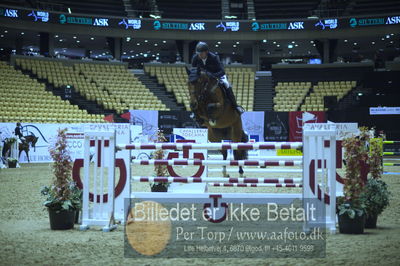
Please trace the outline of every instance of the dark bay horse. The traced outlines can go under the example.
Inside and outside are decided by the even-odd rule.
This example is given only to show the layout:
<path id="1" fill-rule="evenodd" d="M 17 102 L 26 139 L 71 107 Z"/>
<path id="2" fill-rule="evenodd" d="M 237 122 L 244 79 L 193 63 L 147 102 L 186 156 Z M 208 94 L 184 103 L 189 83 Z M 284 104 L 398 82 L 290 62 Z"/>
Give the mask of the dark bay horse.
<path id="1" fill-rule="evenodd" d="M 30 146 L 35 149 L 35 146 L 39 138 L 33 135 L 28 135 L 30 136 L 24 136 L 25 140 L 22 140 L 22 143 L 19 143 L 19 147 L 18 148 L 19 152 L 18 155 L 18 159 L 19 159 L 22 152 L 25 151 L 28 161 L 29 163 L 30 161 L 29 154 Z M 2 155 L 4 158 L 8 155 L 11 150 L 12 143 L 5 141 L 3 149 Z"/>
<path id="2" fill-rule="evenodd" d="M 189 91 L 192 111 L 199 117 L 204 120 L 203 125 L 208 128 L 208 140 L 211 142 L 220 142 L 223 140 L 230 140 L 233 142 L 247 142 L 248 138 L 243 129 L 241 117 L 226 97 L 224 91 L 219 85 L 219 80 L 216 78 L 208 75 L 195 69 L 191 71 L 187 69 L 189 77 Z M 247 159 L 247 150 L 234 150 L 234 160 L 242 160 Z M 227 150 L 221 150 L 224 160 L 227 160 Z M 223 166 L 223 175 L 227 178 L 226 166 Z M 239 170 L 240 176 L 243 176 L 243 168 L 239 165 Z"/>

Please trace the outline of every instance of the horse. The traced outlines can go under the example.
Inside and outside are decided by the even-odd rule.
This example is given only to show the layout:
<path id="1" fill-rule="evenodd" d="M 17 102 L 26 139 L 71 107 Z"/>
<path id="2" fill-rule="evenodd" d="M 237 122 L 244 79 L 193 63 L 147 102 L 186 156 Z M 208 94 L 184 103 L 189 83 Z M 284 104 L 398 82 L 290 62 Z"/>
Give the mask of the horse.
<path id="1" fill-rule="evenodd" d="M 190 70 L 186 69 L 189 77 L 188 88 L 189 86 L 190 102 L 191 111 L 204 121 L 202 125 L 208 127 L 208 140 L 211 142 L 220 142 L 223 140 L 230 140 L 233 142 L 248 142 L 248 135 L 244 132 L 240 115 L 226 98 L 225 92 L 217 78 L 209 75 L 208 73 L 194 69 Z M 234 150 L 234 160 L 243 160 L 248 158 L 247 150 Z M 225 161 L 227 158 L 227 150 L 220 150 Z M 226 166 L 223 166 L 223 173 L 224 177 L 229 177 L 226 171 Z M 243 176 L 243 168 L 239 165 L 239 173 L 242 178 Z"/>
<path id="2" fill-rule="evenodd" d="M 18 148 L 19 152 L 18 157 L 19 159 L 21 154 L 24 150 L 25 152 L 29 163 L 30 161 L 29 155 L 30 145 L 35 151 L 35 146 L 39 138 L 33 135 L 29 135 L 24 137 L 25 139 L 20 143 L 19 143 Z M 4 144 L 2 155 L 5 158 L 8 154 L 11 149 L 12 144 L 11 142 L 5 141 Z"/>

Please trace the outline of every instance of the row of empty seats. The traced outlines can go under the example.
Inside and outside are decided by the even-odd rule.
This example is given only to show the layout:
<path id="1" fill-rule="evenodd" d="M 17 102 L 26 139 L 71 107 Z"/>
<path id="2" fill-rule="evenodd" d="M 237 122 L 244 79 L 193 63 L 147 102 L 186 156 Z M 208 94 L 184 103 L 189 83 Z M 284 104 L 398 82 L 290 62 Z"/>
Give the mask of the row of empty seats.
<path id="1" fill-rule="evenodd" d="M 145 70 L 151 77 L 156 77 L 158 82 L 166 87 L 167 91 L 173 93 L 178 103 L 184 105 L 186 110 L 190 112 L 190 99 L 188 87 L 188 76 L 184 66 L 180 67 L 160 65 L 146 65 Z M 233 88 L 238 104 L 240 105 L 248 111 L 252 111 L 254 103 L 254 83 L 255 73 L 251 68 L 247 67 L 241 68 L 226 68 L 225 70 Z"/>
<path id="2" fill-rule="evenodd" d="M 23 69 L 31 71 L 41 79 L 46 79 L 56 87 L 69 85 L 74 87 L 77 92 L 88 100 L 96 102 L 106 110 L 114 110 L 120 114 L 130 109 L 157 110 L 168 110 L 165 105 L 138 80 L 124 65 L 114 64 L 79 63 L 71 65 L 65 65 L 60 61 L 55 61 L 25 58 L 17 58 L 15 63 Z"/>
<path id="3" fill-rule="evenodd" d="M 0 122 L 17 122 L 21 121 L 27 123 L 71 123 L 94 122 L 104 122 L 103 115 L 98 115 L 88 114 L 86 110 L 82 110 L 66 101 L 62 100 L 59 96 L 55 96 L 50 92 L 45 90 L 45 86 L 14 68 L 6 63 L 0 61 L 0 114 L 1 112 Z"/>
<path id="4" fill-rule="evenodd" d="M 337 103 L 356 86 L 356 81 L 330 81 L 328 82 L 318 82 L 317 85 L 313 86 L 313 89 L 308 96 L 306 96 L 304 103 L 301 107 L 301 111 L 324 111 L 329 110 L 324 107 L 324 96 L 331 96 L 336 97 Z"/>
<path id="5" fill-rule="evenodd" d="M 273 100 L 274 104 L 274 110 L 277 111 L 319 111 L 325 111 L 328 109 L 324 107 L 324 96 L 334 96 L 338 102 L 353 89 L 357 86 L 356 81 L 324 81 L 322 82 L 318 82 L 316 85 L 312 86 L 311 82 L 278 82 L 275 88 L 276 95 Z"/>
<path id="6" fill-rule="evenodd" d="M 278 82 L 275 88 L 276 95 L 273 100 L 274 104 L 274 111 L 297 111 L 311 87 L 311 82 Z"/>

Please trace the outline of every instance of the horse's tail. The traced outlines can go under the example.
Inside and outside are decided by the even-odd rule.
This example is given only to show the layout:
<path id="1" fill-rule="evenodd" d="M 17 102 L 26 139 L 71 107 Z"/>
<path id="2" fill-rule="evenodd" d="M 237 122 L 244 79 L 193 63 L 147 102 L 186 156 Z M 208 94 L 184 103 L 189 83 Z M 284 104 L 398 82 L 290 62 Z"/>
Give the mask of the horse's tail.
<path id="1" fill-rule="evenodd" d="M 249 136 L 244 132 L 246 131 L 242 131 L 242 135 L 241 142 L 248 142 L 249 140 Z M 243 159 L 248 159 L 248 150 L 243 150 Z"/>

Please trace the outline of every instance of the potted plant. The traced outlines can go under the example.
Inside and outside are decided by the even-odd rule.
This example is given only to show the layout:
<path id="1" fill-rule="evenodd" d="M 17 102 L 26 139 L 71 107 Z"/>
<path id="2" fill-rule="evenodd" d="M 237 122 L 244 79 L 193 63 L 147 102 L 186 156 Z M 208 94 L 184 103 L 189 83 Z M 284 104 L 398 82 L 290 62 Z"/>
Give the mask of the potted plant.
<path id="1" fill-rule="evenodd" d="M 50 146 L 49 151 L 54 162 L 52 166 L 54 177 L 51 185 L 47 187 L 42 188 L 41 192 L 46 198 L 43 204 L 47 207 L 49 214 L 50 224 L 51 230 L 64 230 L 73 228 L 75 219 L 75 212 L 81 208 L 81 200 L 82 192 L 71 179 L 71 171 L 72 169 L 71 158 L 67 147 L 66 134 L 67 129 L 59 129 L 55 143 Z"/>
<path id="2" fill-rule="evenodd" d="M 369 138 L 366 129 L 360 129 L 360 136 L 351 136 L 343 140 L 343 146 L 345 149 L 345 153 L 346 169 L 344 183 L 344 197 L 338 199 L 337 209 L 339 226 L 339 232 L 347 234 L 362 234 L 364 230 L 365 218 L 365 210 L 363 202 L 359 199 L 364 187 L 364 181 L 361 177 L 361 173 L 362 163 L 366 161 L 368 154 L 366 144 Z"/>
<path id="3" fill-rule="evenodd" d="M 371 176 L 368 180 L 364 189 L 363 193 L 361 195 L 361 199 L 366 209 L 366 219 L 365 228 L 376 228 L 377 221 L 378 215 L 382 213 L 385 208 L 389 205 L 389 199 L 390 193 L 389 193 L 387 184 L 381 179 L 383 170 L 382 165 L 382 153 L 383 151 L 382 146 L 381 139 L 371 139 L 369 143 L 369 158 L 368 156 L 369 171 Z"/>
<path id="4" fill-rule="evenodd" d="M 18 161 L 16 158 L 12 158 L 11 157 L 7 158 L 7 163 L 9 168 L 16 168 Z"/>
<path id="5" fill-rule="evenodd" d="M 150 184 L 151 190 L 153 192 L 167 192 L 169 187 L 170 183 L 166 182 L 155 182 Z M 154 168 L 154 172 L 155 170 L 154 176 L 161 177 L 165 177 L 169 175 L 168 173 L 167 166 L 165 165 L 155 165 Z M 154 142 L 158 143 L 165 142 L 167 141 L 162 131 L 158 130 L 155 136 Z M 153 159 L 164 159 L 165 155 L 164 150 L 161 149 L 157 149 L 153 154 Z"/>

